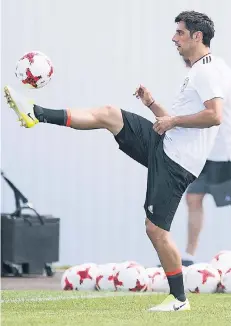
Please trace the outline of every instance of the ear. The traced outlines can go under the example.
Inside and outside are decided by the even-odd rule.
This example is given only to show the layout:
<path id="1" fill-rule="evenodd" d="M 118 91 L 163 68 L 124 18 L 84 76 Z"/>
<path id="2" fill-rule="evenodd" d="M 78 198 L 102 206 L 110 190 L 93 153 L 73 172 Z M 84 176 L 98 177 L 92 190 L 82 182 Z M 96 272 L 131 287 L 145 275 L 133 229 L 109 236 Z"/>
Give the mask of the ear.
<path id="1" fill-rule="evenodd" d="M 200 31 L 198 31 L 193 34 L 193 39 L 195 39 L 197 41 L 202 41 L 203 39 L 203 33 Z"/>

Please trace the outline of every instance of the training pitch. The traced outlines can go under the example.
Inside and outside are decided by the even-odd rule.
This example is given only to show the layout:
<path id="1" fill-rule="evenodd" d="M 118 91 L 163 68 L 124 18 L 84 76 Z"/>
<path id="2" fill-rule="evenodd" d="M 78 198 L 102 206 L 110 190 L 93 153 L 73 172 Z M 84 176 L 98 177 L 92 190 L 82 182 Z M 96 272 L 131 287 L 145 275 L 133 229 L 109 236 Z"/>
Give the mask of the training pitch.
<path id="1" fill-rule="evenodd" d="M 37 278 L 6 278 L 2 279 L 1 305 L 2 311 L 2 325 L 21 325 L 25 326 L 30 325 L 58 325 L 103 326 L 152 326 L 158 324 L 162 326 L 168 325 L 205 326 L 231 326 L 231 294 L 212 294 L 208 295 L 196 294 L 188 294 L 192 310 L 188 312 L 184 312 L 152 313 L 147 311 L 148 308 L 161 302 L 166 296 L 162 294 L 142 293 L 144 294 L 123 293 L 119 292 L 115 293 L 94 292 L 88 293 L 73 291 L 64 291 L 58 290 L 60 287 L 60 275 L 58 274 L 52 278 L 43 277 Z"/>

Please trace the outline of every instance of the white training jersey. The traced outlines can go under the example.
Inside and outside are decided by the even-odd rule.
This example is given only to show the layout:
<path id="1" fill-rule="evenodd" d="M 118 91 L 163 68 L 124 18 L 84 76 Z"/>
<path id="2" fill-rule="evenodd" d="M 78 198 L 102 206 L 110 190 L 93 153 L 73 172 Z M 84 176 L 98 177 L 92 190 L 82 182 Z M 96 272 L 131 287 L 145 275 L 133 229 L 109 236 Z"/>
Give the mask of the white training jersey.
<path id="1" fill-rule="evenodd" d="M 215 141 L 214 145 L 208 157 L 208 160 L 214 161 L 216 162 L 231 161 L 231 95 L 230 93 L 229 103 L 227 103 L 227 108 L 223 113 L 223 118 L 217 135 Z M 230 70 L 230 75 L 231 73 L 231 68 Z"/>
<path id="2" fill-rule="evenodd" d="M 188 72 L 180 91 L 173 104 L 172 109 L 174 115 L 178 116 L 195 114 L 205 109 L 204 102 L 216 98 L 223 98 L 223 115 L 222 128 L 224 131 L 224 136 L 230 133 L 230 125 L 229 121 L 231 106 L 231 73 L 230 69 L 223 60 L 210 54 L 208 54 L 196 62 Z M 170 158 L 197 177 L 199 176 L 209 155 L 213 148 L 220 126 L 212 126 L 214 127 L 200 129 L 198 128 L 188 128 L 176 127 L 166 132 L 164 140 L 164 151 Z"/>

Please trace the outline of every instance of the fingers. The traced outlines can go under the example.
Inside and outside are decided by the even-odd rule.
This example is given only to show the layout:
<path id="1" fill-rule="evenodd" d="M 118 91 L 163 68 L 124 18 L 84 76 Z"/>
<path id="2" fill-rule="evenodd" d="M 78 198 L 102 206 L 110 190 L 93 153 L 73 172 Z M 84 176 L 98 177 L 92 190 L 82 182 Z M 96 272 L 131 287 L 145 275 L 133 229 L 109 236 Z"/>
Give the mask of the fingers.
<path id="1" fill-rule="evenodd" d="M 139 99 L 139 98 L 144 96 L 144 88 L 141 84 L 137 89 L 136 87 L 136 90 L 134 94 L 132 95 L 136 96 L 137 99 Z"/>
<path id="2" fill-rule="evenodd" d="M 156 121 L 153 126 L 153 130 L 160 135 L 163 135 L 164 134 L 165 130 L 162 125 L 161 122 L 157 121 Z"/>
<path id="3" fill-rule="evenodd" d="M 140 97 L 139 87 L 138 89 L 137 87 L 135 94 L 136 98 L 139 99 Z"/>
<path id="4" fill-rule="evenodd" d="M 163 135 L 165 131 L 164 130 L 163 131 L 161 127 L 157 128 L 153 128 L 155 132 L 159 134 L 159 135 Z"/>
<path id="5" fill-rule="evenodd" d="M 138 93 L 140 86 L 139 87 L 138 86 L 133 94 L 133 96 L 136 96 L 137 98 L 138 94 Z"/>

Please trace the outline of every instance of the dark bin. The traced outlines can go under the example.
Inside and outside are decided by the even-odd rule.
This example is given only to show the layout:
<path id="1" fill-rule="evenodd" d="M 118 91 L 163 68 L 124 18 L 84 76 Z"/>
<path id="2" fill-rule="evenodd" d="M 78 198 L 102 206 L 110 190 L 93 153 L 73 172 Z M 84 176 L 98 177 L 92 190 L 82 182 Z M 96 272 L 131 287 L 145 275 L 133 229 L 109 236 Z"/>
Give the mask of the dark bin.
<path id="1" fill-rule="evenodd" d="M 56 218 L 51 215 L 41 215 L 34 209 L 32 204 L 28 200 L 3 173 L 1 170 L 1 175 L 13 191 L 15 198 L 16 211 L 12 213 L 1 213 L 1 275 L 4 276 L 11 274 L 15 276 L 20 276 L 23 274 L 43 274 L 44 269 L 48 277 L 54 275 L 52 268 L 52 263 L 59 261 L 59 243 L 60 219 Z"/>
<path id="2" fill-rule="evenodd" d="M 59 235 L 60 219 L 49 216 L 40 216 L 43 222 L 40 221 L 37 216 L 22 214 L 21 217 L 15 217 L 11 215 L 1 214 L 1 261 L 18 265 L 22 265 L 24 273 L 33 274 L 39 274 L 43 273 L 45 264 L 50 264 L 59 260 Z"/>

